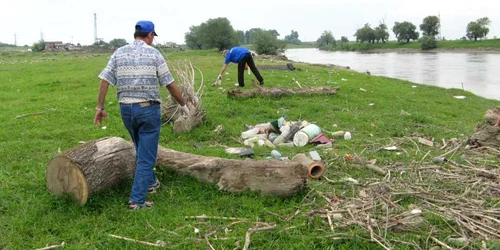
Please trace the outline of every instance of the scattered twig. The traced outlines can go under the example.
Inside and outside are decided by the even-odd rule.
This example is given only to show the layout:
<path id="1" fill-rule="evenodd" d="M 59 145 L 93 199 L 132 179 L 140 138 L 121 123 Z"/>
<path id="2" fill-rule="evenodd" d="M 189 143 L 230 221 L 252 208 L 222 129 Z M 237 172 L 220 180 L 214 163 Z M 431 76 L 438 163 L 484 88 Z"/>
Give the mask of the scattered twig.
<path id="1" fill-rule="evenodd" d="M 204 220 L 211 219 L 228 220 L 233 220 L 248 221 L 247 219 L 243 218 L 229 217 L 211 216 L 202 215 L 200 216 L 185 216 L 185 219 L 195 219 Z"/>
<path id="2" fill-rule="evenodd" d="M 49 246 L 43 248 L 35 249 L 38 250 L 48 250 L 57 248 L 62 247 L 66 246 L 65 245 L 65 242 L 63 242 L 59 245 L 55 245 Z"/>
<path id="3" fill-rule="evenodd" d="M 52 108 L 51 109 L 47 109 L 47 111 L 46 111 L 31 113 L 26 114 L 18 115 L 12 119 L 16 119 L 23 118 L 29 116 L 35 116 L 47 113 L 50 111 L 54 111 L 57 109 Z"/>
<path id="4" fill-rule="evenodd" d="M 247 232 L 245 238 L 245 243 L 243 249 L 244 250 L 248 250 L 249 247 L 251 242 L 251 234 L 256 233 L 254 232 L 259 232 L 269 230 L 276 228 L 276 225 L 273 225 L 271 226 L 259 228 L 250 228 Z"/>
<path id="5" fill-rule="evenodd" d="M 208 238 L 208 236 L 205 236 L 205 240 L 208 246 L 211 250 L 215 250 L 215 249 L 211 244 Z"/>
<path id="6" fill-rule="evenodd" d="M 149 246 L 160 247 L 165 247 L 166 244 L 163 242 L 159 244 L 147 242 L 133 239 L 124 237 L 111 234 L 109 234 L 109 236 L 115 238 L 128 241 L 145 245 Z"/>
<path id="7" fill-rule="evenodd" d="M 455 250 L 455 248 L 453 248 L 444 243 L 440 241 L 436 238 L 431 236 L 430 239 L 431 239 L 436 243 L 442 247 L 449 250 Z"/>

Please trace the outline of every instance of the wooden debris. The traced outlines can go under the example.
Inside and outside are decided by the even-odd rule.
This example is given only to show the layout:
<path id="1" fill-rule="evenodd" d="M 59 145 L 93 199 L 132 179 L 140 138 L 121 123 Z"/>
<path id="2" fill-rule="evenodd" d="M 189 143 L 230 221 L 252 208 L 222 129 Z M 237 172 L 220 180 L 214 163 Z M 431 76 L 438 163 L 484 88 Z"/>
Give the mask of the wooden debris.
<path id="1" fill-rule="evenodd" d="M 238 99 L 245 99 L 254 97 L 258 96 L 265 97 L 269 97 L 273 98 L 286 96 L 305 95 L 333 95 L 337 93 L 340 89 L 340 87 L 330 88 L 332 87 L 319 87 L 299 88 L 295 89 L 289 88 L 265 88 L 259 86 L 258 88 L 252 89 L 233 89 L 228 91 L 228 97 Z"/>
<path id="2" fill-rule="evenodd" d="M 284 196 L 292 195 L 305 189 L 308 171 L 312 165 L 302 161 L 286 161 L 268 160 L 254 161 L 238 160 L 201 156 L 167 149 L 160 146 L 158 150 L 157 165 L 182 173 L 187 174 L 203 182 L 215 184 L 223 191 L 234 192 L 242 192 L 246 190 L 259 191 L 263 194 L 279 195 Z M 132 144 L 118 137 L 111 137 L 89 142 L 55 156 L 48 164 L 46 170 L 46 177 L 47 185 L 52 193 L 58 195 L 66 193 L 72 194 L 80 204 L 85 204 L 90 194 L 115 186 L 123 180 L 131 178 L 135 170 L 135 150 Z M 311 169 L 316 170 L 321 169 L 322 165 L 315 164 Z M 318 175 L 318 170 L 312 172 Z"/>
<path id="3" fill-rule="evenodd" d="M 119 239 L 132 242 L 137 243 L 144 245 L 158 247 L 162 247 L 162 248 L 166 247 L 166 243 L 162 241 L 159 241 L 159 243 L 153 243 L 137 240 L 125 237 L 115 235 L 111 234 L 107 235 L 113 238 Z"/>

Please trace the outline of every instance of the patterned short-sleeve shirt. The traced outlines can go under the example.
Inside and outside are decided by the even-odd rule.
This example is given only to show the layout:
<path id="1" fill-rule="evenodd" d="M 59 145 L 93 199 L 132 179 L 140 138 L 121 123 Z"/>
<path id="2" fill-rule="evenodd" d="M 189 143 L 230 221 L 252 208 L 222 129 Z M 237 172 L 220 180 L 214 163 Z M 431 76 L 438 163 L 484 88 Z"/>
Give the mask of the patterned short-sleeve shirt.
<path id="1" fill-rule="evenodd" d="M 156 101 L 161 102 L 159 86 L 166 86 L 175 81 L 163 57 L 158 50 L 148 45 L 143 40 L 135 40 L 131 44 L 118 48 L 111 57 L 105 69 L 100 73 L 99 78 L 105 80 L 110 84 L 117 87 L 117 96 L 119 102 L 125 102 Z"/>

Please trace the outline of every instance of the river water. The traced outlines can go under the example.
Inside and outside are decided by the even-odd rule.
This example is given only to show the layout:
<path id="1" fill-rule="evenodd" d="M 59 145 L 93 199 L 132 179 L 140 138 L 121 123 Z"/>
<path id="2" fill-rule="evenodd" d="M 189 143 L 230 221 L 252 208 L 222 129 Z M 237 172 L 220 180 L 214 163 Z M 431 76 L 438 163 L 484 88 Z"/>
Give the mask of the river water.
<path id="1" fill-rule="evenodd" d="M 317 49 L 312 48 L 310 49 L 289 49 L 284 53 L 289 59 L 297 62 L 301 62 L 325 64 L 333 64 L 343 66 L 348 66 L 352 69 L 361 72 L 369 71 L 372 75 L 376 75 L 408 80 L 412 82 L 438 86 L 445 88 L 455 88 L 467 90 L 479 96 L 487 98 L 500 100 L 500 53 L 472 52 L 424 52 L 420 53 L 412 52 L 385 52 L 381 53 L 339 52 L 322 51 Z"/>

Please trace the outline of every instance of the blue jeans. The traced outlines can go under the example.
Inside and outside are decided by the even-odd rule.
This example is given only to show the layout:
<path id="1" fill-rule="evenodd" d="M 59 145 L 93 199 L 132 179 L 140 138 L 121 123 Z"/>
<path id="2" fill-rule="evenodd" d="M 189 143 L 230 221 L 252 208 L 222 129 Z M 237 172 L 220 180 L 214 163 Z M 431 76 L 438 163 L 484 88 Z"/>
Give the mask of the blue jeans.
<path id="1" fill-rule="evenodd" d="M 156 164 L 158 147 L 161 125 L 161 117 L 160 104 L 156 102 L 145 102 L 147 103 L 124 104 L 120 104 L 120 108 L 122 120 L 130 135 L 135 145 L 136 155 L 136 168 L 131 195 L 129 202 L 134 202 L 140 205 L 145 204 L 148 186 L 156 182 L 156 177 L 154 173 L 154 167 Z"/>

